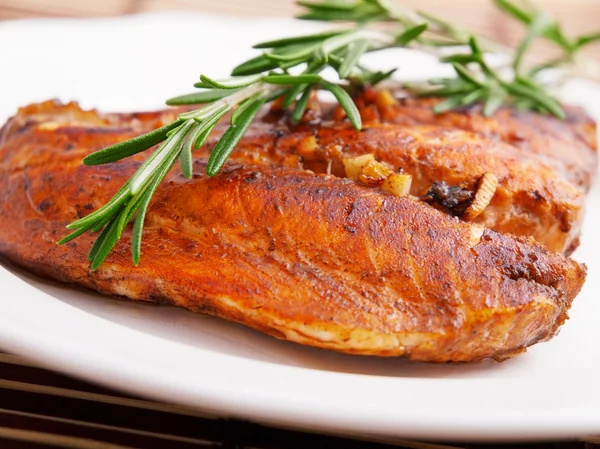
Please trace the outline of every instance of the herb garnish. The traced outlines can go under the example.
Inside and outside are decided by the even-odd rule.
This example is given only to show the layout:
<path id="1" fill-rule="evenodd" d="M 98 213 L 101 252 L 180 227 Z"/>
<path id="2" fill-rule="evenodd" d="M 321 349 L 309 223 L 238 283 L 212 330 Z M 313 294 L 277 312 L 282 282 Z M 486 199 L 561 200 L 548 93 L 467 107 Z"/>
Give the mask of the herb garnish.
<path id="1" fill-rule="evenodd" d="M 393 72 L 370 71 L 359 64 L 364 53 L 396 47 L 412 47 L 438 55 L 441 60 L 453 64 L 457 78 L 428 81 L 427 85 L 414 87 L 423 95 L 447 97 L 434 108 L 437 113 L 478 102 L 484 103 L 483 113 L 490 116 L 501 106 L 508 103 L 550 114 L 563 118 L 564 113 L 559 103 L 536 79 L 545 70 L 573 65 L 580 49 L 600 39 L 600 33 L 568 38 L 558 23 L 543 13 L 506 0 L 494 0 L 501 10 L 528 27 L 527 35 L 512 56 L 512 71 L 494 68 L 485 59 L 485 52 L 508 50 L 504 47 L 425 13 L 402 9 L 388 0 L 323 0 L 314 2 L 298 1 L 307 11 L 299 18 L 311 20 L 355 22 L 352 26 L 333 31 L 260 43 L 253 47 L 264 51 L 261 55 L 246 61 L 234 68 L 229 79 L 218 80 L 202 75 L 195 85 L 200 91 L 168 100 L 167 105 L 205 105 L 199 109 L 180 114 L 176 121 L 149 133 L 92 153 L 83 160 L 86 165 L 106 164 L 131 156 L 159 144 L 157 148 L 107 204 L 91 214 L 68 225 L 73 232 L 58 243 L 63 244 L 89 231 L 100 233 L 88 255 L 92 270 L 99 268 L 114 247 L 130 221 L 134 220 L 132 239 L 132 261 L 137 266 L 141 256 L 141 241 L 146 212 L 157 187 L 179 159 L 183 175 L 192 178 L 192 151 L 202 146 L 217 123 L 228 113 L 230 125 L 214 147 L 206 166 L 207 175 L 212 176 L 218 173 L 264 104 L 282 97 L 282 107 L 292 109 L 292 120 L 299 121 L 304 114 L 311 92 L 321 89 L 331 92 L 345 112 L 352 126 L 358 130 L 362 127 L 359 111 L 345 88 L 351 84 L 374 85 L 391 76 Z M 534 41 L 540 38 L 550 41 L 562 50 L 561 57 L 525 68 L 524 57 Z M 339 78 L 338 83 L 323 79 L 320 73 L 327 68 L 335 69 Z M 465 46 L 468 51 L 443 56 L 440 48 Z M 391 22 L 392 27 L 380 28 L 373 26 L 380 22 Z"/>

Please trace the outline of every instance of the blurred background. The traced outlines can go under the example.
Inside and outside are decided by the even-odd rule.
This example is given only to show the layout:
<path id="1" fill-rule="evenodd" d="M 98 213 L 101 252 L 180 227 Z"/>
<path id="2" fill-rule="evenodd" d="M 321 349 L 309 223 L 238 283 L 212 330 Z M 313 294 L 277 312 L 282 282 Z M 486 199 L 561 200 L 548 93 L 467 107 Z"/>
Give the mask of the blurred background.
<path id="1" fill-rule="evenodd" d="M 170 11 L 193 11 L 210 14 L 241 16 L 293 16 L 298 10 L 293 0 L 88 0 L 0 0 L 0 20 L 40 17 L 92 17 L 115 16 L 147 12 Z M 491 0 L 396 0 L 399 4 L 428 11 L 457 23 L 461 23 L 473 30 L 508 43 L 513 42 L 520 37 L 516 30 L 494 7 Z M 600 0 L 538 0 L 534 2 L 560 19 L 568 31 L 576 34 L 600 29 Z M 600 58 L 600 46 L 588 49 L 588 53 Z"/>

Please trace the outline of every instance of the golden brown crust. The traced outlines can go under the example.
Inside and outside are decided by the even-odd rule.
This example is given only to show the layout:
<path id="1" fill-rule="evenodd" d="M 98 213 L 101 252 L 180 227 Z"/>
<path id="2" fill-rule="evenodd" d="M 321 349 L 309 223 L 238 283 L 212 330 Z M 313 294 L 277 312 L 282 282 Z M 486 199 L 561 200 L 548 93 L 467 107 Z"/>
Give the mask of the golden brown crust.
<path id="1" fill-rule="evenodd" d="M 342 170 L 341 157 L 372 153 L 377 160 L 389 163 L 395 169 L 401 169 L 413 176 L 411 191 L 413 195 L 421 195 L 436 181 L 444 181 L 452 185 L 463 183 L 473 188 L 484 173 L 493 173 L 500 182 L 491 203 L 478 218 L 477 222 L 503 233 L 532 236 L 552 250 L 564 252 L 579 235 L 584 212 L 585 198 L 584 192 L 564 177 L 560 165 L 551 160 L 534 154 L 525 153 L 501 142 L 490 141 L 467 131 L 431 126 L 400 127 L 395 125 L 381 124 L 366 126 L 362 132 L 357 132 L 347 127 L 320 127 L 315 135 L 318 144 L 314 158 L 321 158 L 322 164 L 330 164 L 334 173 L 338 173 Z M 314 162 L 308 167 L 319 172 L 325 169 Z"/>
<path id="2" fill-rule="evenodd" d="M 384 104 L 378 100 L 376 92 L 369 90 L 357 98 L 365 124 L 363 131 L 357 132 L 344 120 L 331 120 L 339 111 L 327 114 L 308 111 L 301 126 L 292 126 L 279 111 L 272 112 L 254 124 L 232 155 L 232 159 L 244 163 L 300 167 L 320 173 L 331 173 L 344 177 L 343 158 L 369 153 L 375 154 L 377 159 L 413 175 L 411 194 L 420 196 L 436 181 L 444 181 L 451 185 L 463 183 L 473 188 L 484 173 L 492 173 L 499 179 L 499 185 L 490 205 L 477 218 L 477 222 L 500 232 L 533 237 L 552 250 L 570 254 L 578 245 L 585 207 L 585 194 L 597 166 L 594 122 L 577 109 L 568 107 L 570 121 L 564 123 L 547 116 L 522 112 L 529 118 L 522 123 L 503 110 L 488 119 L 475 112 L 453 112 L 437 116 L 432 113 L 431 106 L 437 100 L 419 99 L 393 100 Z M 172 120 L 176 113 L 171 110 L 154 113 L 114 114 L 88 120 L 88 125 L 102 121 L 114 127 L 131 129 L 132 135 L 153 129 Z M 47 120 L 53 103 L 28 106 L 14 122 Z M 72 104 L 52 115 L 53 122 L 63 120 L 71 125 L 87 113 L 75 113 Z M 520 147 L 507 143 L 508 137 L 500 139 L 512 129 L 521 136 Z M 199 157 L 208 157 L 223 126 L 199 153 Z M 417 123 L 410 126 L 398 125 L 409 120 Z M 571 156 L 565 148 L 570 143 L 573 148 Z M 322 109 L 332 109 L 326 105 L 320 105 Z"/>
<path id="3" fill-rule="evenodd" d="M 339 177 L 315 174 L 298 168 L 269 166 L 264 163 L 285 154 L 287 146 L 266 145 L 260 159 L 251 161 L 252 139 L 262 135 L 282 140 L 277 124 L 259 123 L 223 172 L 211 179 L 203 175 L 205 157 L 196 160 L 193 180 L 187 181 L 174 171 L 160 187 L 147 215 L 140 267 L 131 265 L 129 229 L 101 269 L 91 273 L 86 256 L 95 236 L 86 234 L 62 247 L 54 243 L 65 234 L 64 225 L 104 204 L 146 156 L 141 154 L 107 167 L 84 167 L 80 162 L 83 155 L 136 134 L 145 125 L 154 128 L 170 118 L 162 115 L 86 117 L 71 109 L 66 125 L 55 120 L 70 108 L 46 104 L 24 112 L 22 123 L 0 133 L 0 254 L 36 272 L 66 282 L 73 282 L 101 292 L 178 305 L 233 320 L 280 338 L 349 353 L 402 357 L 430 361 L 472 361 L 490 357 L 502 359 L 553 336 L 567 317 L 568 308 L 585 280 L 585 266 L 549 251 L 532 239 L 504 236 L 479 225 L 462 222 L 410 197 L 399 198 Z M 54 117 L 37 118 L 29 111 Z"/>
<path id="4" fill-rule="evenodd" d="M 562 164 L 565 177 L 584 189 L 589 190 L 598 169 L 597 132 L 595 121 L 581 108 L 572 106 L 564 106 L 566 116 L 565 120 L 529 111 L 506 107 L 502 108 L 491 117 L 484 117 L 481 112 L 482 106 L 478 104 L 441 114 L 435 114 L 432 107 L 441 100 L 433 98 L 414 98 L 398 92 L 399 98 L 392 101 L 381 102 L 381 93 L 374 90 L 367 90 L 357 100 L 363 116 L 371 123 L 392 123 L 406 126 L 423 125 L 433 125 L 474 132 L 488 140 L 498 140 L 515 147 L 527 153 L 546 156 Z"/>

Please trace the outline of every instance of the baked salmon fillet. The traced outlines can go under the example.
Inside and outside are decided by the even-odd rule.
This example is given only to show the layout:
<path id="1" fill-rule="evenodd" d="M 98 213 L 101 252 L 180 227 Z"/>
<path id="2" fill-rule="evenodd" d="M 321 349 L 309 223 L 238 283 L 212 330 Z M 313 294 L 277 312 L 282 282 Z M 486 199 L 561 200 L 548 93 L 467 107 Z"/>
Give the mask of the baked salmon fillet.
<path id="1" fill-rule="evenodd" d="M 171 304 L 235 321 L 284 340 L 355 354 L 405 357 L 412 360 L 439 362 L 464 362 L 492 358 L 503 360 L 555 335 L 586 278 L 585 266 L 547 248 L 530 237 L 506 236 L 477 223 L 465 222 L 413 196 L 399 197 L 336 175 L 338 160 L 333 156 L 322 171 L 318 159 L 313 160 L 314 170 L 305 169 L 311 162 L 300 153 L 309 151 L 315 137 L 335 139 L 346 136 L 349 147 L 358 135 L 375 136 L 385 143 L 391 125 L 381 124 L 352 135 L 343 121 L 326 124 L 308 117 L 294 134 L 286 134 L 290 127 L 278 113 L 269 113 L 256 123 L 220 173 L 210 179 L 203 173 L 211 144 L 198 152 L 192 180 L 185 180 L 175 169 L 157 190 L 146 217 L 140 266 L 132 266 L 130 252 L 130 228 L 98 271 L 91 272 L 87 255 L 97 234 L 88 233 L 60 247 L 55 243 L 66 234 L 65 225 L 105 204 L 147 156 L 143 153 L 108 166 L 87 167 L 80 163 L 84 155 L 172 121 L 174 112 L 104 115 L 79 109 L 75 104 L 62 105 L 49 102 L 24 108 L 0 132 L 0 255 L 39 275 L 132 299 Z M 558 195 L 558 184 L 547 186 L 532 172 L 533 183 Z M 521 159 L 511 155 L 511 159 L 482 169 L 507 165 Z M 362 153 L 359 146 L 348 154 Z M 561 178 L 553 183 L 569 183 Z"/>

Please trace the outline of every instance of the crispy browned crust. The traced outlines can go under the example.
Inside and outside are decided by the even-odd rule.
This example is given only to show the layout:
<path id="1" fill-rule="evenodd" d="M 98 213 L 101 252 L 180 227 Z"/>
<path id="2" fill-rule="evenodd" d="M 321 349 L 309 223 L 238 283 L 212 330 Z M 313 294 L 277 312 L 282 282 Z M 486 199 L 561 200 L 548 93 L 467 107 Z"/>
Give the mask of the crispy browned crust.
<path id="1" fill-rule="evenodd" d="M 396 93 L 397 98 L 395 102 L 384 102 L 380 93 L 371 89 L 363 93 L 357 100 L 363 116 L 369 123 L 392 123 L 406 126 L 423 125 L 433 125 L 474 132 L 480 136 L 492 140 L 499 140 L 525 152 L 546 156 L 562 164 L 565 177 L 587 191 L 593 182 L 598 166 L 597 137 L 596 123 L 581 107 L 563 106 L 566 114 L 565 120 L 529 111 L 506 107 L 502 108 L 491 117 L 483 117 L 481 103 L 442 114 L 433 114 L 433 106 L 441 100 L 433 98 L 414 98 L 400 92 Z"/>
<path id="2" fill-rule="evenodd" d="M 111 294 L 176 305 L 236 321 L 282 339 L 355 354 L 398 356 L 427 361 L 473 361 L 491 357 L 502 359 L 553 336 L 567 317 L 568 308 L 585 280 L 585 267 L 559 254 L 552 253 L 531 239 L 511 237 L 453 218 L 412 197 L 399 198 L 333 175 L 320 175 L 295 167 L 266 165 L 286 152 L 266 144 L 255 161 L 250 160 L 256 135 L 282 140 L 294 137 L 281 135 L 281 124 L 258 123 L 220 175 L 208 179 L 204 174 L 204 157 L 196 161 L 193 181 L 172 172 L 157 192 L 147 216 L 140 267 L 131 265 L 129 229 L 101 269 L 91 273 L 86 257 L 95 236 L 86 234 L 62 247 L 55 244 L 65 233 L 64 225 L 104 204 L 133 172 L 146 155 L 139 155 L 108 167 L 84 167 L 80 161 L 84 155 L 172 119 L 171 113 L 103 116 L 81 112 L 74 104 L 63 107 L 48 103 L 27 108 L 0 133 L 0 254 L 39 274 Z M 362 134 L 386 136 L 384 128 Z M 285 157 L 279 165 L 293 164 Z"/>
<path id="3" fill-rule="evenodd" d="M 262 124 L 255 125 L 233 156 L 240 162 L 300 166 L 318 173 L 331 173 L 344 176 L 343 158 L 373 152 L 377 160 L 388 163 L 395 170 L 403 170 L 413 176 L 411 194 L 420 196 L 436 181 L 465 185 L 473 188 L 484 173 L 493 173 L 499 180 L 498 189 L 490 204 L 475 222 L 500 232 L 533 237 L 551 250 L 570 254 L 578 245 L 585 207 L 585 196 L 597 167 L 597 158 L 594 122 L 577 108 L 567 108 L 568 120 L 563 122 L 548 116 L 504 109 L 491 118 L 486 118 L 476 111 L 466 111 L 435 115 L 431 109 L 437 100 L 411 99 L 382 104 L 375 91 L 367 91 L 356 99 L 365 123 L 362 131 L 354 131 L 338 109 L 330 113 L 309 112 L 300 126 L 292 127 L 284 117 L 277 121 L 277 113 L 271 113 Z M 217 137 L 203 149 L 203 156 L 207 158 Z"/>

